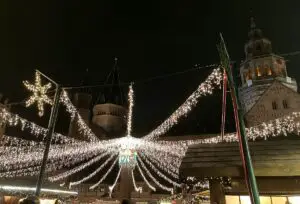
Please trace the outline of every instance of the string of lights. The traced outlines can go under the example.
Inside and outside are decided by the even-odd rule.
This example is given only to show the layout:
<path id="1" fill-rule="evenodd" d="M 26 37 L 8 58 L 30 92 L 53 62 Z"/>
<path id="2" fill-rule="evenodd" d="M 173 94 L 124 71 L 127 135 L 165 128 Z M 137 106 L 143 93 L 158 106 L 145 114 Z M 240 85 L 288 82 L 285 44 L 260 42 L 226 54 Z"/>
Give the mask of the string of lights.
<path id="1" fill-rule="evenodd" d="M 147 135 L 144 137 L 146 140 L 150 140 L 155 139 L 161 135 L 165 134 L 170 128 L 177 124 L 180 118 L 187 115 L 198 102 L 198 99 L 203 96 L 205 96 L 212 93 L 216 86 L 220 87 L 222 79 L 222 73 L 220 68 L 218 68 L 213 70 L 213 71 L 204 82 L 199 85 L 196 91 L 194 91 L 178 109 L 168 118 L 160 125 Z"/>
<path id="2" fill-rule="evenodd" d="M 143 154 L 139 154 L 144 161 L 150 166 L 155 169 L 152 170 L 156 171 L 156 168 L 154 164 L 153 163 L 157 164 L 155 165 L 157 166 L 161 169 L 162 169 L 168 173 L 170 175 L 176 179 L 180 179 L 179 178 L 178 174 L 176 174 L 171 171 L 170 171 L 168 166 L 164 167 L 162 167 L 159 163 L 151 162 L 150 159 L 149 159 L 144 155 L 146 154 L 141 153 Z"/>
<path id="3" fill-rule="evenodd" d="M 112 170 L 113 168 L 116 164 L 118 160 L 118 158 L 116 159 L 115 160 L 111 166 L 107 171 L 100 179 L 98 182 L 91 186 L 90 186 L 89 190 L 90 188 L 91 190 L 95 188 L 102 183 L 107 176 Z"/>
<path id="4" fill-rule="evenodd" d="M 173 193 L 173 188 L 170 188 L 163 185 L 155 178 L 147 168 L 141 159 L 140 160 L 138 156 L 138 160 L 141 165 L 143 169 L 155 184 L 160 187 L 160 188 L 169 192 L 171 192 L 172 195 Z"/>
<path id="5" fill-rule="evenodd" d="M 137 187 L 134 175 L 133 170 L 132 168 L 131 172 L 132 180 L 135 191 L 141 193 L 142 191 L 142 187 Z"/>
<path id="6" fill-rule="evenodd" d="M 137 167 L 140 173 L 140 174 L 147 185 L 151 190 L 156 191 L 156 188 L 151 185 L 145 176 L 142 170 L 139 165 L 139 163 L 137 163 Z"/>
<path id="7" fill-rule="evenodd" d="M 36 136 L 36 138 L 42 141 L 44 141 L 46 136 L 47 130 L 47 129 L 40 126 L 24 118 L 23 118 L 16 114 L 11 113 L 7 110 L 5 108 L 1 108 L 0 111 L 0 116 L 1 120 L 0 121 L 1 125 L 6 125 L 14 127 L 18 125 L 22 126 L 21 127 L 22 132 L 26 129 L 28 129 L 31 134 L 35 136 Z M 53 143 L 62 143 L 66 144 L 75 143 L 77 142 L 77 140 L 70 138 L 58 133 L 54 133 L 52 138 Z M 19 142 L 26 143 L 23 145 L 27 145 L 29 144 L 26 140 L 20 140 Z M 29 142 L 32 144 L 34 144 L 34 142 Z"/>
<path id="8" fill-rule="evenodd" d="M 143 154 L 140 154 L 143 158 L 148 164 L 148 161 L 150 161 L 160 168 L 161 169 L 162 169 L 172 176 L 177 179 L 179 178 L 178 175 L 178 168 L 176 168 L 172 165 L 169 165 L 160 160 L 157 160 L 150 156 L 148 156 L 142 153 Z"/>
<path id="9" fill-rule="evenodd" d="M 111 198 L 111 195 L 113 191 L 113 190 L 115 187 L 119 178 L 123 167 L 121 166 L 116 177 L 114 182 L 113 185 L 109 186 L 110 196 Z"/>
<path id="10" fill-rule="evenodd" d="M 81 165 L 69 170 L 62 173 L 48 178 L 51 182 L 57 181 L 65 178 L 78 172 L 79 172 L 93 164 L 99 161 L 106 156 L 109 155 L 110 152 L 103 152 L 105 153 L 101 154 L 85 163 Z"/>
<path id="11" fill-rule="evenodd" d="M 164 179 L 166 181 L 175 186 L 179 187 L 182 185 L 172 180 L 166 176 L 160 171 L 151 163 L 149 162 L 148 164 L 153 171 L 160 177 Z M 140 160 L 142 160 L 139 155 L 138 153 L 138 160 L 142 161 Z M 145 163 L 142 163 L 142 167 L 143 165 Z"/>
<path id="12" fill-rule="evenodd" d="M 60 100 L 62 104 L 66 107 L 66 110 L 70 115 L 73 120 L 75 118 L 79 128 L 79 131 L 92 142 L 99 141 L 99 140 L 82 118 L 77 109 L 72 103 L 66 91 L 64 90 L 62 93 L 61 99 Z"/>
<path id="13" fill-rule="evenodd" d="M 134 94 L 132 84 L 129 87 L 128 97 L 129 107 L 128 113 L 127 126 L 127 135 L 131 135 L 132 127 L 132 111 L 134 104 L 134 99 L 133 101 Z"/>
<path id="14" fill-rule="evenodd" d="M 93 172 L 87 176 L 77 181 L 71 182 L 70 183 L 70 187 L 80 184 L 92 178 L 93 177 L 105 167 L 115 156 L 114 154 L 112 155 L 101 165 Z"/>

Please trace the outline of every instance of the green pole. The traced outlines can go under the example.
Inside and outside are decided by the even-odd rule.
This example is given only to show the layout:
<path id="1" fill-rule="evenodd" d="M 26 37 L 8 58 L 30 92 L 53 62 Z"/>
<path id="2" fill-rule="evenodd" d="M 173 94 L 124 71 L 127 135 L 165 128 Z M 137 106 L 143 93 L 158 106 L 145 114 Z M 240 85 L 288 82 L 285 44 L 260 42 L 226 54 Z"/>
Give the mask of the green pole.
<path id="1" fill-rule="evenodd" d="M 58 113 L 59 105 L 59 101 L 62 90 L 62 89 L 60 85 L 57 85 L 54 99 L 54 103 L 52 108 L 49 122 L 48 127 L 48 129 L 46 137 L 46 142 L 45 149 L 41 166 L 40 170 L 40 174 L 39 174 L 36 187 L 36 191 L 35 195 L 38 196 L 40 195 L 42 185 L 44 177 L 46 167 L 48 156 L 50 149 L 52 136 L 54 132 L 56 121 Z"/>
<path id="2" fill-rule="evenodd" d="M 238 121 L 236 121 L 237 125 L 237 133 L 241 136 L 239 137 L 240 151 L 243 162 L 243 167 L 245 171 L 245 178 L 251 199 L 253 204 L 260 204 L 259 195 L 255 176 L 252 164 L 250 152 L 246 134 L 244 121 L 243 118 L 243 114 L 240 103 L 237 84 L 235 83 L 230 66 L 230 59 L 229 55 L 227 51 L 226 45 L 224 40 L 222 34 L 220 34 L 221 41 L 218 47 L 221 63 L 225 70 L 228 78 L 228 82 L 231 89 L 233 102 L 237 112 L 237 117 Z"/>

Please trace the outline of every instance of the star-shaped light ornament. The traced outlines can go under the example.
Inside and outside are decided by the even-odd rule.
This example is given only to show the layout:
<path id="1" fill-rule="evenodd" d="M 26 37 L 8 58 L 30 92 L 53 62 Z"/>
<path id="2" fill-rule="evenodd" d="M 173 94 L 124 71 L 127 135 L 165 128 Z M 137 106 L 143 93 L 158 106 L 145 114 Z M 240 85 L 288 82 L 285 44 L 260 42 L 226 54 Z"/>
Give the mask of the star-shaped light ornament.
<path id="1" fill-rule="evenodd" d="M 35 75 L 35 82 L 36 83 L 32 84 L 27 81 L 24 81 L 23 83 L 26 88 L 33 93 L 33 95 L 29 97 L 29 98 L 26 102 L 26 107 L 28 107 L 35 103 L 36 102 L 37 103 L 38 113 L 38 114 L 40 117 L 44 115 L 44 103 L 52 105 L 53 103 L 53 101 L 46 95 L 47 91 L 51 88 L 52 84 L 51 83 L 45 84 L 47 85 L 42 86 L 41 82 L 41 78 L 40 73 L 36 72 Z"/>

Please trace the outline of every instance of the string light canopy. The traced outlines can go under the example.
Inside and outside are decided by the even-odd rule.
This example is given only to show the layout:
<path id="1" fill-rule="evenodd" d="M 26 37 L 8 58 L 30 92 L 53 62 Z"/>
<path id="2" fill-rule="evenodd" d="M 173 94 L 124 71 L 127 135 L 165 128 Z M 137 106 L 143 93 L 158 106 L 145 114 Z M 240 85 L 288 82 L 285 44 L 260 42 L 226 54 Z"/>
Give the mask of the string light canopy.
<path id="1" fill-rule="evenodd" d="M 35 83 L 33 84 L 29 83 L 31 82 L 25 81 L 23 83 L 24 85 L 32 94 L 28 99 L 26 102 L 26 107 L 28 107 L 34 104 L 35 103 L 37 103 L 38 113 L 38 114 L 40 117 L 44 115 L 44 104 L 48 104 L 52 105 L 53 103 L 53 101 L 47 96 L 47 92 L 52 86 L 52 84 L 50 82 L 45 85 L 42 85 L 41 82 L 41 77 L 39 72 L 37 71 L 36 70 L 35 77 Z"/>
<path id="2" fill-rule="evenodd" d="M 154 191 L 158 187 L 172 193 L 174 187 L 180 187 L 179 178 L 179 167 L 189 145 L 203 143 L 217 143 L 222 141 L 221 135 L 211 138 L 205 138 L 196 140 L 170 141 L 157 140 L 159 136 L 167 132 L 170 128 L 178 123 L 180 119 L 188 114 L 197 103 L 201 97 L 211 94 L 219 86 L 222 79 L 222 73 L 218 67 L 208 77 L 197 89 L 176 111 L 159 126 L 147 135 L 141 138 L 132 137 L 132 114 L 134 94 L 132 86 L 130 86 L 128 96 L 129 108 L 127 126 L 127 135 L 120 138 L 100 141 L 81 117 L 78 111 L 71 101 L 66 91 L 62 91 L 60 101 L 65 107 L 70 116 L 76 120 L 82 134 L 86 137 L 87 141 L 77 141 L 60 134 L 54 134 L 54 138 L 58 141 L 51 146 L 46 168 L 46 172 L 55 172 L 49 176 L 49 180 L 53 182 L 62 180 L 76 173 L 85 169 L 101 160 L 101 164 L 95 171 L 76 181 L 71 181 L 70 187 L 78 185 L 88 180 L 98 174 L 101 174 L 100 180 L 89 188 L 95 189 L 99 184 L 103 182 L 118 162 L 120 172 L 122 168 L 131 168 L 132 172 L 136 167 L 141 175 L 148 187 Z M 33 176 L 37 174 L 43 153 L 43 146 L 41 142 L 25 142 L 23 139 L 15 140 L 4 138 L 5 146 L 0 149 L 0 170 L 0 177 L 24 176 L 29 175 Z M 265 138 L 295 132 L 299 133 L 300 127 L 298 121 L 300 117 L 300 113 L 293 113 L 285 117 L 264 123 L 260 125 L 247 129 L 247 137 L 252 140 L 259 138 Z M 10 113 L 7 111 L 0 111 L 0 118 L 11 126 L 19 125 L 24 128 L 33 129 L 36 135 L 43 135 L 46 130 L 39 126 L 16 115 Z M 224 136 L 224 142 L 236 142 L 237 138 L 235 133 L 231 133 Z M 66 169 L 66 167 L 70 169 L 59 174 L 54 174 L 58 170 Z M 109 188 L 112 193 L 120 173 L 111 187 Z M 169 186 L 161 183 L 160 180 L 167 182 Z M 135 185 L 137 192 L 140 188 Z"/>

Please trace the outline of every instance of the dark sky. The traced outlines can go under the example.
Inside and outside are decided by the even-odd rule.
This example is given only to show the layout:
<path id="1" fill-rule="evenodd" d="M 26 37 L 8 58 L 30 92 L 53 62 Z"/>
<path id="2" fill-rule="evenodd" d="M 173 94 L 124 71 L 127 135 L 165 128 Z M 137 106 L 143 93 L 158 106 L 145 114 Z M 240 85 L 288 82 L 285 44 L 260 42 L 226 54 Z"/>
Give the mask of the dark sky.
<path id="1" fill-rule="evenodd" d="M 113 60 L 115 56 L 119 58 L 121 81 L 127 82 L 193 68 L 194 64 L 206 65 L 219 62 L 216 46 L 219 31 L 223 33 L 232 59 L 239 63 L 244 57 L 243 49 L 249 27 L 250 10 L 252 9 L 258 26 L 273 43 L 274 53 L 286 53 L 300 50 L 299 1 L 261 1 L 257 0 L 247 1 L 234 0 L 222 1 L 202 1 L 196 0 L 170 1 L 18 1 L 3 0 L 0 4 L 1 23 L 2 27 L 0 35 L 0 64 L 1 70 L 0 91 L 12 101 L 22 101 L 28 94 L 22 85 L 22 80 L 33 80 L 35 68 L 39 69 L 61 83 L 67 86 L 78 86 L 84 78 L 88 84 L 102 84 L 113 65 Z M 134 132 L 139 135 L 150 131 L 178 107 L 209 73 L 212 69 L 207 69 L 135 85 L 136 105 L 134 109 Z M 208 97 L 200 101 L 199 106 L 179 125 L 171 131 L 171 135 L 194 134 L 220 132 L 221 96 L 219 92 L 212 97 Z M 288 69 L 289 75 L 300 81 L 299 69 L 300 65 L 300 56 L 289 57 Z M 12 108 L 21 115 L 44 125 L 47 118 L 39 119 L 36 115 L 36 109 L 27 110 L 22 106 Z M 232 130 L 232 118 L 228 118 L 228 129 Z M 88 91 L 101 91 L 96 89 Z M 67 124 L 64 119 L 59 119 Z"/>

